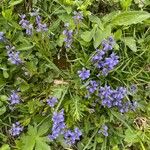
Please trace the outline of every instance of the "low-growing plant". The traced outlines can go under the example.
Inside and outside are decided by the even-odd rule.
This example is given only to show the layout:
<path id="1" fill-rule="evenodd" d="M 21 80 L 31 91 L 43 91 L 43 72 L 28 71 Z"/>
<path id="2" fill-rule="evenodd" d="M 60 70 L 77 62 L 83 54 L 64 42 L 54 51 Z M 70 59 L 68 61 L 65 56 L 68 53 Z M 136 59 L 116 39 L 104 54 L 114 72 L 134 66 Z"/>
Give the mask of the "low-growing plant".
<path id="1" fill-rule="evenodd" d="M 9 1 L 5 0 L 0 2 L 0 142 L 1 150 L 17 149 L 22 150 L 57 150 L 61 149 L 84 150 L 148 150 L 150 146 L 150 120 L 149 116 L 150 110 L 149 96 L 150 92 L 150 45 L 149 34 L 150 16 L 149 9 L 150 5 L 149 1 L 127 0 L 84 0 L 35 0 L 31 1 L 13 0 Z"/>

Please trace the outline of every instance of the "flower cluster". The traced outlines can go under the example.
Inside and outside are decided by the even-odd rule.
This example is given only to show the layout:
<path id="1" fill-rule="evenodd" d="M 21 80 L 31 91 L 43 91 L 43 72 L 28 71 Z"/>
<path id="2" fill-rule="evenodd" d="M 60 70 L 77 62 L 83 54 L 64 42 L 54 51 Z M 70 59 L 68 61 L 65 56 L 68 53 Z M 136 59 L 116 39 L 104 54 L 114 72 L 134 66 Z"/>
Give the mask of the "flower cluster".
<path id="1" fill-rule="evenodd" d="M 38 32 L 47 31 L 48 29 L 46 24 L 45 23 L 43 24 L 42 25 L 41 18 L 38 14 L 36 17 L 37 30 L 36 28 L 37 33 Z"/>
<path id="2" fill-rule="evenodd" d="M 92 59 L 92 61 L 94 64 L 94 66 L 100 70 L 102 75 L 105 76 L 107 76 L 110 71 L 114 69 L 114 68 L 119 62 L 119 57 L 113 52 L 112 51 L 114 43 L 115 43 L 112 37 L 109 38 L 109 39 L 102 42 L 102 45 L 103 49 L 101 50 L 97 49 L 95 54 Z"/>
<path id="3" fill-rule="evenodd" d="M 54 107 L 55 105 L 58 101 L 56 97 L 51 97 L 47 99 L 47 103 L 50 107 Z"/>
<path id="4" fill-rule="evenodd" d="M 41 20 L 41 18 L 38 14 L 38 11 L 35 11 L 31 13 L 30 14 L 31 17 L 35 17 L 36 23 L 36 31 L 38 32 L 47 31 L 48 29 L 46 24 L 45 23 L 43 24 Z M 22 28 L 26 30 L 26 34 L 28 35 L 32 35 L 33 31 L 34 27 L 33 29 L 33 24 L 29 22 L 31 21 L 26 20 L 26 15 L 24 14 L 19 16 L 21 17 L 21 19 L 19 23 L 22 27 Z"/>
<path id="5" fill-rule="evenodd" d="M 55 139 L 60 135 L 64 133 L 64 128 L 65 130 L 66 126 L 64 122 L 64 110 L 60 111 L 62 112 L 55 112 L 53 113 L 52 122 L 53 120 L 52 134 L 50 135 L 49 136 L 50 139 L 53 140 Z"/>
<path id="6" fill-rule="evenodd" d="M 32 24 L 27 20 L 26 19 L 26 15 L 24 14 L 20 16 L 21 18 L 20 22 L 19 23 L 22 27 L 22 28 L 26 30 L 26 34 L 28 35 L 32 35 L 33 29 L 33 24 Z"/>
<path id="7" fill-rule="evenodd" d="M 81 137 L 82 133 L 78 128 L 75 128 L 74 131 L 68 130 L 64 133 L 64 137 L 66 141 L 67 144 L 71 145 L 75 143 L 77 141 L 75 140 L 80 140 L 80 135 Z"/>
<path id="8" fill-rule="evenodd" d="M 0 43 L 2 41 L 3 43 L 4 39 L 4 32 L 0 32 Z"/>
<path id="9" fill-rule="evenodd" d="M 101 105 L 105 107 L 111 108 L 114 107 L 116 108 L 122 113 L 128 112 L 130 110 L 135 110 L 136 106 L 137 108 L 137 103 L 134 101 L 127 101 L 126 98 L 129 94 L 134 94 L 136 90 L 136 86 L 132 85 L 130 89 L 130 93 L 126 88 L 122 87 L 117 87 L 116 89 L 112 89 L 109 85 L 101 86 L 104 84 L 99 81 L 98 83 L 96 80 L 90 80 L 89 82 L 85 84 L 88 94 L 84 97 L 87 98 L 91 98 L 91 96 L 96 96 L 97 100 L 96 99 L 97 103 L 99 98 L 101 101 Z M 94 65 L 102 75 L 106 76 L 109 72 L 109 71 L 113 70 L 115 66 L 119 63 L 119 58 L 113 51 L 112 53 L 113 46 L 115 42 L 113 38 L 109 36 L 108 40 L 104 40 L 102 43 L 103 50 L 97 50 L 95 54 L 92 58 L 92 63 L 94 63 Z M 90 70 L 88 70 L 84 68 L 81 69 L 83 70 L 80 70 L 77 72 L 80 78 L 85 81 L 87 79 L 90 77 Z"/>
<path id="10" fill-rule="evenodd" d="M 101 130 L 98 131 L 98 133 L 102 133 L 106 138 L 108 135 L 108 127 L 105 125 L 103 125 L 101 129 Z"/>
<path id="11" fill-rule="evenodd" d="M 21 135 L 19 134 L 23 131 L 23 127 L 21 126 L 19 122 L 15 122 L 17 123 L 13 123 L 11 129 L 10 128 L 9 132 L 13 137 L 19 136 L 17 135 Z"/>
<path id="12" fill-rule="evenodd" d="M 90 75 L 90 70 L 86 70 L 85 68 L 82 68 L 82 70 L 78 71 L 79 77 L 83 80 L 88 79 Z"/>
<path id="13" fill-rule="evenodd" d="M 18 91 L 12 91 L 10 97 L 7 99 L 10 101 L 10 105 L 13 105 L 21 103 L 20 102 L 20 98 L 17 92 Z"/>
<path id="14" fill-rule="evenodd" d="M 70 48 L 73 41 L 73 30 L 69 30 L 68 28 L 69 26 L 68 22 L 67 24 L 65 24 L 66 29 L 63 31 L 63 35 L 65 35 L 65 40 L 64 38 L 65 46 L 66 48 Z"/>
<path id="15" fill-rule="evenodd" d="M 77 128 L 74 129 L 74 131 L 68 130 L 67 131 L 66 126 L 64 120 L 64 110 L 59 111 L 61 112 L 54 112 L 53 115 L 52 119 L 53 123 L 52 130 L 52 134 L 48 135 L 49 139 L 53 141 L 55 139 L 60 135 L 63 135 L 65 140 L 67 144 L 71 145 L 75 143 L 76 140 L 79 140 L 81 135 L 82 135 L 81 131 Z"/>
<path id="16" fill-rule="evenodd" d="M 117 107 L 120 112 L 123 113 L 128 112 L 130 110 L 134 110 L 136 106 L 136 103 L 134 102 L 127 101 L 126 103 L 124 100 L 126 96 L 127 98 L 127 89 L 123 87 L 119 87 L 116 89 L 115 90 L 111 89 L 111 87 L 106 85 L 103 87 L 101 86 L 99 90 L 99 95 L 97 95 L 101 98 L 102 102 L 102 105 L 107 107 L 109 108 L 113 107 Z"/>
<path id="17" fill-rule="evenodd" d="M 74 14 L 73 18 L 74 18 L 75 23 L 79 23 L 82 19 L 83 21 L 83 14 L 80 10 L 80 12 L 74 11 L 73 14 Z"/>
<path id="18" fill-rule="evenodd" d="M 18 65 L 22 63 L 22 61 L 19 56 L 20 53 L 17 51 L 16 52 L 14 45 L 13 47 L 9 46 L 6 46 L 7 52 L 8 58 L 9 56 L 8 60 L 13 64 L 14 64 Z"/>

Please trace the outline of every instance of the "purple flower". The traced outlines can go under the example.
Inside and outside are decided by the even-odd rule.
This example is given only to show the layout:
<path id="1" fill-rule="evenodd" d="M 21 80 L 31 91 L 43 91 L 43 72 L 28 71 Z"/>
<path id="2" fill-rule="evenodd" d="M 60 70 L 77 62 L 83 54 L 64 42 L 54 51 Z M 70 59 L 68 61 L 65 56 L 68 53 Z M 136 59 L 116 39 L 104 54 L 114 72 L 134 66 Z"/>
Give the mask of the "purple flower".
<path id="1" fill-rule="evenodd" d="M 36 28 L 37 33 L 38 32 L 47 31 L 48 29 L 46 24 L 44 23 L 43 25 L 41 22 L 41 18 L 38 14 L 36 17 L 37 30 Z"/>
<path id="2" fill-rule="evenodd" d="M 29 24 L 26 28 L 26 34 L 28 35 L 32 35 L 33 31 L 33 24 Z"/>
<path id="3" fill-rule="evenodd" d="M 110 71 L 114 69 L 114 68 L 119 62 L 119 57 L 113 52 L 109 52 L 107 51 L 112 51 L 113 47 L 113 45 L 114 41 L 112 37 L 109 37 L 109 40 L 104 40 L 102 43 L 102 45 L 103 49 L 101 50 L 96 50 L 96 52 L 94 56 L 92 58 L 92 62 L 96 68 L 100 70 L 100 74 L 99 72 L 98 77 L 101 73 L 103 76 L 107 76 Z"/>
<path id="4" fill-rule="evenodd" d="M 31 17 L 36 16 L 39 14 L 39 10 L 33 9 L 33 10 L 30 14 Z"/>
<path id="5" fill-rule="evenodd" d="M 106 138 L 108 135 L 108 127 L 105 125 L 103 125 L 101 129 L 101 130 L 98 131 L 98 133 L 102 133 Z"/>
<path id="6" fill-rule="evenodd" d="M 80 140 L 80 135 L 81 137 L 82 133 L 78 128 L 75 128 L 74 131 L 68 130 L 64 133 L 64 137 L 66 141 L 66 143 L 70 145 L 75 144 L 76 140 Z"/>
<path id="7" fill-rule="evenodd" d="M 70 48 L 73 41 L 73 30 L 69 30 L 69 28 L 68 30 L 69 24 L 65 24 L 66 29 L 63 31 L 63 35 L 65 35 L 65 40 L 64 38 L 65 46 L 66 48 Z"/>
<path id="8" fill-rule="evenodd" d="M 132 94 L 136 93 L 137 89 L 137 86 L 133 84 L 133 85 L 130 86 L 130 93 Z"/>
<path id="9" fill-rule="evenodd" d="M 104 65 L 107 69 L 108 67 L 108 70 L 112 70 L 114 67 L 115 66 L 119 63 L 119 59 L 118 61 L 119 57 L 114 53 L 113 53 L 109 56 L 111 57 L 105 58 Z"/>
<path id="10" fill-rule="evenodd" d="M 48 99 L 47 98 L 47 103 L 50 107 L 54 107 L 55 105 L 58 101 L 56 97 L 52 97 Z"/>
<path id="11" fill-rule="evenodd" d="M 0 41 L 4 41 L 4 32 L 0 32 Z"/>
<path id="12" fill-rule="evenodd" d="M 28 35 L 32 35 L 33 30 L 33 26 L 32 23 L 31 25 L 29 21 L 25 19 L 26 17 L 26 15 L 24 14 L 19 16 L 22 18 L 21 19 L 19 23 L 22 27 L 24 29 L 26 29 L 26 34 Z"/>
<path id="13" fill-rule="evenodd" d="M 15 47 L 13 46 L 14 47 L 8 46 L 6 46 L 7 52 L 8 58 L 9 56 L 8 60 L 13 64 L 14 64 L 18 65 L 22 63 L 22 61 L 19 56 L 20 52 L 15 51 Z"/>
<path id="14" fill-rule="evenodd" d="M 90 94 L 94 93 L 97 89 L 99 84 L 95 81 L 93 80 L 92 79 L 89 83 L 89 86 L 88 84 L 87 88 Z"/>
<path id="15" fill-rule="evenodd" d="M 58 113 L 59 112 L 54 112 L 53 115 L 52 119 L 53 123 L 52 130 L 52 134 L 48 136 L 51 140 L 54 140 L 55 139 L 60 135 L 64 133 L 64 128 L 65 130 L 66 126 L 64 122 L 64 110 L 62 110 L 62 111 Z"/>
<path id="16" fill-rule="evenodd" d="M 10 97 L 7 99 L 10 101 L 10 105 L 13 105 L 21 103 L 20 102 L 20 98 L 17 92 L 18 91 L 12 91 Z"/>
<path id="17" fill-rule="evenodd" d="M 83 14 L 80 10 L 80 12 L 74 11 L 74 13 L 72 14 L 74 14 L 73 18 L 74 18 L 75 23 L 79 23 L 82 19 L 83 21 Z"/>
<path id="18" fill-rule="evenodd" d="M 21 126 L 19 122 L 15 122 L 17 123 L 13 123 L 11 129 L 10 128 L 9 132 L 13 137 L 19 136 L 17 135 L 21 135 L 19 134 L 23 131 L 23 127 Z"/>
<path id="19" fill-rule="evenodd" d="M 81 71 L 78 71 L 79 77 L 83 80 L 87 79 L 88 77 L 89 79 L 90 74 L 90 70 L 87 70 L 84 68 L 83 67 Z"/>
<path id="20" fill-rule="evenodd" d="M 92 61 L 94 63 L 101 61 L 104 57 L 103 56 L 107 53 L 103 50 L 101 50 L 97 49 L 96 52 L 97 53 L 93 56 Z"/>

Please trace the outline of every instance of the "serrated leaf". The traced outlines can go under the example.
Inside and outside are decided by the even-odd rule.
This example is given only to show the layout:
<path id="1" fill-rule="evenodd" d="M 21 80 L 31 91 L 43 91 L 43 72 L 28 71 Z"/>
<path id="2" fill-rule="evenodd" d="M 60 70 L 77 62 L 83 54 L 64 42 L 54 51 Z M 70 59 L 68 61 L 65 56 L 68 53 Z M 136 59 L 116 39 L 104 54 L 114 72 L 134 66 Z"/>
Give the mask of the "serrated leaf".
<path id="1" fill-rule="evenodd" d="M 116 16 L 111 20 L 111 24 L 116 25 L 122 25 L 126 26 L 128 25 L 140 23 L 145 20 L 149 18 L 150 18 L 150 13 L 149 13 L 145 11 L 124 11 L 126 12 L 122 12 Z"/>
<path id="2" fill-rule="evenodd" d="M 36 143 L 35 150 L 51 150 L 50 146 L 45 142 L 45 138 L 46 138 L 48 137 L 43 138 L 45 137 L 40 138 L 40 137 L 36 139 Z"/>
<path id="3" fill-rule="evenodd" d="M 125 37 L 124 40 L 125 44 L 134 52 L 138 51 L 137 50 L 136 42 L 134 38 L 132 37 Z"/>
<path id="4" fill-rule="evenodd" d="M 50 127 L 50 123 L 49 122 L 45 122 L 39 127 L 38 131 L 38 135 L 41 136 L 48 132 L 48 131 Z"/>
<path id="5" fill-rule="evenodd" d="M 34 127 L 30 125 L 29 124 L 28 129 L 27 135 L 23 135 L 21 139 L 21 141 L 23 145 L 22 147 L 19 147 L 23 150 L 50 150 L 50 146 L 47 144 L 48 140 L 48 138 L 46 137 L 39 136 L 43 134 L 41 132 L 44 130 L 40 129 L 39 131 L 35 125 Z"/>

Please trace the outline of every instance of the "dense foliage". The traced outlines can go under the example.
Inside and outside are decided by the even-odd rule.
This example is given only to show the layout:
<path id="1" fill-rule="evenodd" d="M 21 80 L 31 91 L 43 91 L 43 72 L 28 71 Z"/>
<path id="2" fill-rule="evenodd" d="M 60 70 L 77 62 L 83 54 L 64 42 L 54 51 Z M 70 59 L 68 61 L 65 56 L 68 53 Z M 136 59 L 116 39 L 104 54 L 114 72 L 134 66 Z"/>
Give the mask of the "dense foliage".
<path id="1" fill-rule="evenodd" d="M 150 150 L 150 45 L 150 0 L 1 0 L 0 3 L 0 142 L 1 150 L 8 150 L 12 149 L 25 150 L 62 150 L 64 149 L 77 150 Z"/>

